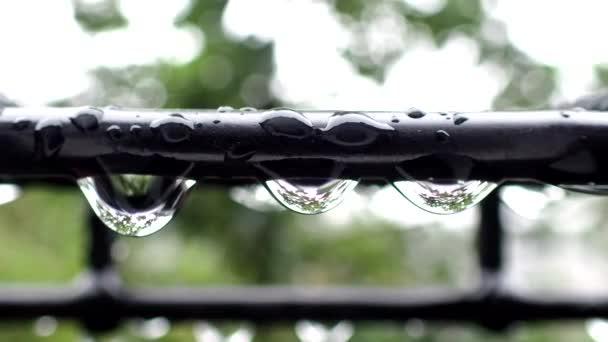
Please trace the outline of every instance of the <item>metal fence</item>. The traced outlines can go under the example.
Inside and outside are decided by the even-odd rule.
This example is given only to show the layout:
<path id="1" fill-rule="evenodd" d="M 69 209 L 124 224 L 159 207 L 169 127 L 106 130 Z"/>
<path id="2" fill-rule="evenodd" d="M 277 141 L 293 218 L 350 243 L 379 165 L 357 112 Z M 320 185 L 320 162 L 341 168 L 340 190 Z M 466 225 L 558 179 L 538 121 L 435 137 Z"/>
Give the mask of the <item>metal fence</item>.
<path id="1" fill-rule="evenodd" d="M 416 110 L 396 112 L 310 112 L 237 110 L 233 111 L 127 110 L 116 108 L 0 108 L 0 179 L 25 185 L 38 182 L 58 182 L 70 185 L 74 178 L 112 173 L 138 173 L 184 177 L 224 184 L 247 184 L 275 177 L 348 178 L 370 183 L 399 180 L 404 176 L 395 167 L 406 170 L 412 179 L 471 179 L 498 182 L 536 181 L 563 185 L 582 184 L 592 189 L 608 183 L 608 116 L 602 111 L 568 110 L 462 113 L 426 113 Z M 88 270 L 79 282 L 59 287 L 33 286 L 0 287 L 0 319 L 25 319 L 48 315 L 79 320 L 92 330 L 110 329 L 127 318 L 164 316 L 171 320 L 204 319 L 250 320 L 256 322 L 292 321 L 302 319 L 327 320 L 383 320 L 406 321 L 410 319 L 474 322 L 489 328 L 500 329 L 518 321 L 569 319 L 608 316 L 608 299 L 558 298 L 529 298 L 510 293 L 501 286 L 503 263 L 504 233 L 499 215 L 499 198 L 496 190 L 481 203 L 481 218 L 477 234 L 478 263 L 483 279 L 475 290 L 349 287 L 308 288 L 304 287 L 132 288 L 123 286 L 109 256 L 113 235 L 92 212 L 88 221 Z"/>

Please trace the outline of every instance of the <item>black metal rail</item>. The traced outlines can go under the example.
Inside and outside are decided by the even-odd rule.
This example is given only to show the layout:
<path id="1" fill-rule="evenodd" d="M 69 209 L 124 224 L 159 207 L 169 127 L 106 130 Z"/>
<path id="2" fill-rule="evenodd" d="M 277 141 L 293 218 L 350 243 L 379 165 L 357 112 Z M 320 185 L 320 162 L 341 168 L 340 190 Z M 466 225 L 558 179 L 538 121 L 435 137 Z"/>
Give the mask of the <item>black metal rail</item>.
<path id="1" fill-rule="evenodd" d="M 11 178 L 79 177 L 107 173 L 138 173 L 172 175 L 186 175 L 191 178 L 231 182 L 253 178 L 298 177 L 321 178 L 333 177 L 394 180 L 404 177 L 394 169 L 397 164 L 414 178 L 451 178 L 500 181 L 517 179 L 533 180 L 556 184 L 608 184 L 608 158 L 604 152 L 608 144 L 608 115 L 604 112 L 567 110 L 510 112 L 446 113 L 424 113 L 420 111 L 386 112 L 351 112 L 235 111 L 231 112 L 166 110 L 158 111 L 81 108 L 5 108 L 0 114 L 0 144 L 4 150 L 0 157 L 0 177 Z"/>

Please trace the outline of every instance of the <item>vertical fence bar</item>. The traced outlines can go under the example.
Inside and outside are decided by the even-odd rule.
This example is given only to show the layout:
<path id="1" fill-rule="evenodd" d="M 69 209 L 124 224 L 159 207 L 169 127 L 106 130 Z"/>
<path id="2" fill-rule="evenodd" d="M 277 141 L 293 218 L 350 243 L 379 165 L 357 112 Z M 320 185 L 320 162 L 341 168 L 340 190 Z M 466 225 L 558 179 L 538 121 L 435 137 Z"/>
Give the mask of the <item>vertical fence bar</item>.
<path id="1" fill-rule="evenodd" d="M 94 272 L 102 271 L 113 267 L 112 254 L 111 256 L 112 245 L 115 238 L 114 233 L 109 230 L 99 219 L 92 210 L 89 209 L 87 215 L 88 226 L 87 233 L 88 242 L 87 249 L 87 265 L 89 269 Z"/>
<path id="2" fill-rule="evenodd" d="M 122 319 L 120 312 L 121 305 L 118 296 L 121 290 L 121 284 L 120 277 L 114 268 L 114 264 L 112 256 L 112 245 L 115 239 L 115 234 L 102 223 L 92 210 L 88 210 L 87 217 L 87 236 L 88 240 L 87 251 L 87 263 L 90 286 L 88 294 L 83 300 L 85 308 L 81 317 L 81 321 L 85 330 L 92 334 L 109 331 L 117 328 Z"/>
<path id="3" fill-rule="evenodd" d="M 503 267 L 504 235 L 504 229 L 501 222 L 499 210 L 500 208 L 499 188 L 497 188 L 481 202 L 481 216 L 477 239 L 478 263 L 481 270 L 480 303 L 483 312 L 493 307 L 503 307 L 501 292 L 501 279 Z M 499 315 L 494 312 L 488 311 L 479 322 L 479 323 L 487 328 L 495 330 L 501 330 L 507 328 L 512 322 L 508 312 L 501 312 Z"/>
<path id="4" fill-rule="evenodd" d="M 503 255 L 504 233 L 499 214 L 499 209 L 500 201 L 498 193 L 500 189 L 496 189 L 481 202 L 481 220 L 477 238 L 478 260 L 484 281 L 489 281 L 499 276 L 503 265 Z"/>

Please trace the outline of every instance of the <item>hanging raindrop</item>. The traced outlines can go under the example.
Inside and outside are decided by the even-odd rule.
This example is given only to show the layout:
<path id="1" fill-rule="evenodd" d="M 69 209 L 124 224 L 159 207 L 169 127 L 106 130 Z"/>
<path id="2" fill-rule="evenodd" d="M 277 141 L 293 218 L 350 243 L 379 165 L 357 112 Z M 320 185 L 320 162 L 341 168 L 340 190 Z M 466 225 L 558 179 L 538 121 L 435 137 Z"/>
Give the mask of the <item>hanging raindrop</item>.
<path id="1" fill-rule="evenodd" d="M 149 235 L 161 229 L 171 220 L 188 191 L 196 182 L 183 178 L 169 178 L 157 176 L 124 174 L 116 175 L 80 178 L 77 182 L 94 212 L 107 227 L 123 235 L 140 237 Z"/>
<path id="2" fill-rule="evenodd" d="M 426 211 L 437 214 L 451 214 L 459 212 L 469 208 L 477 204 L 491 192 L 496 187 L 496 183 L 475 180 L 469 181 L 458 181 L 447 183 L 408 180 L 393 182 L 393 186 L 407 199 L 413 204 Z"/>
<path id="3" fill-rule="evenodd" d="M 277 201 L 288 209 L 303 214 L 319 214 L 331 210 L 343 201 L 346 195 L 352 191 L 358 183 L 358 181 L 346 179 L 333 179 L 321 182 L 310 182 L 294 181 L 283 179 L 268 180 L 264 183 L 266 187 L 271 194 Z"/>

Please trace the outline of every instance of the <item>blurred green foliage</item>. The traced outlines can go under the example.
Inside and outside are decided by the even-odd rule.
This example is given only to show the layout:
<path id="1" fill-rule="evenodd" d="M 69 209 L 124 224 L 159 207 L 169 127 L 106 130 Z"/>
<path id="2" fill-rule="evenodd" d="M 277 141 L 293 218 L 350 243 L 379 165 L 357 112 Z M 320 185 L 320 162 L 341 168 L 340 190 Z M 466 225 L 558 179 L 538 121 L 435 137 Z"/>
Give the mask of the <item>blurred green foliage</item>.
<path id="1" fill-rule="evenodd" d="M 327 229 L 318 217 L 299 216 L 286 211 L 256 212 L 232 201 L 226 190 L 200 184 L 170 226 L 153 236 L 142 239 L 119 238 L 114 253 L 124 279 L 131 284 L 161 285 L 172 284 L 337 284 L 419 286 L 434 284 L 471 288 L 477 280 L 472 233 L 429 229 L 404 229 L 384 220 L 363 220 L 346 228 L 340 225 Z M 204 32 L 205 48 L 194 60 L 182 65 L 160 63 L 153 65 L 136 65 L 118 70 L 100 67 L 93 72 L 102 93 L 91 105 L 133 105 L 132 95 L 153 102 L 155 95 L 154 84 L 136 87 L 141 81 L 157 79 L 167 91 L 162 106 L 173 108 L 214 108 L 222 105 L 271 107 L 283 104 L 270 90 L 273 67 L 273 44 L 250 38 L 238 40 L 228 36 L 222 27 L 222 14 L 227 2 L 220 0 L 194 0 L 186 13 L 176 20 L 176 25 L 194 25 Z M 0 248 L 0 280 L 10 282 L 68 282 L 83 271 L 85 201 L 78 191 L 56 188 L 27 189 L 19 200 L 0 208 L 0 233 L 4 248 Z M 530 59 L 506 40 L 492 39 L 483 33 L 489 29 L 504 34 L 502 24 L 486 17 L 478 0 L 451 0 L 437 13 L 424 13 L 402 1 L 327 0 L 352 30 L 374 24 L 375 14 L 387 9 L 401 16 L 418 31 L 431 34 L 435 44 L 442 45 L 450 33 L 458 32 L 476 41 L 482 51 L 479 63 L 491 62 L 510 72 L 508 84 L 495 101 L 495 108 L 539 107 L 546 104 L 555 86 L 555 71 Z M 589 341 L 582 324 L 533 325 L 504 334 L 496 334 L 468 326 L 422 325 L 422 330 L 386 323 L 357 325 L 352 342 L 425 341 L 519 341 L 524 342 Z M 128 18 L 123 17 L 115 0 L 87 1 L 74 0 L 75 14 L 83 29 L 91 32 L 114 29 L 128 24 Z M 48 338 L 34 335 L 33 322 L 0 325 L 0 341 L 72 341 L 80 338 L 79 326 L 72 322 L 60 322 L 57 331 Z M 392 50 L 379 59 L 371 57 L 370 52 L 342 51 L 361 73 L 381 82 L 388 66 L 407 50 Z M 256 341 L 296 341 L 292 326 L 257 327 Z M 99 337 L 103 341 L 145 341 L 128 323 L 118 331 Z M 193 341 L 191 323 L 176 324 L 161 341 Z M 63 104 L 76 104 L 92 97 L 64 99 Z M 599 68 L 602 79 L 608 79 L 605 68 Z M 366 45 L 365 38 L 361 35 L 357 44 Z"/>

